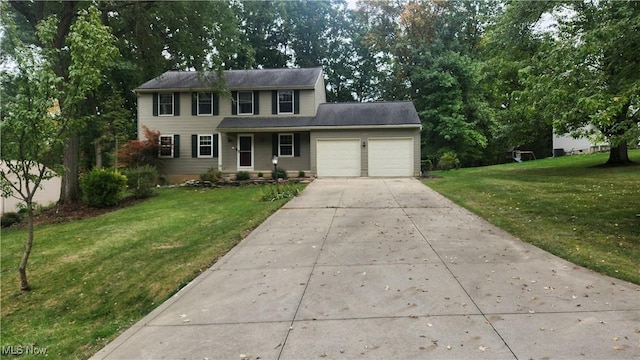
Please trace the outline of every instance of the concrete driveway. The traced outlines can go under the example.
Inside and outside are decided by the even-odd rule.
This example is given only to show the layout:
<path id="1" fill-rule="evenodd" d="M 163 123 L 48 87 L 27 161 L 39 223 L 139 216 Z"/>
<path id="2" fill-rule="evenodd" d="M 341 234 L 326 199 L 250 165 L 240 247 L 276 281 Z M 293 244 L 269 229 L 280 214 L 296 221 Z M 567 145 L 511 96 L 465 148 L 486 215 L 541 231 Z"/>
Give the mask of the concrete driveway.
<path id="1" fill-rule="evenodd" d="M 220 261 L 93 357 L 99 359 L 634 359 L 640 358 L 640 286 L 603 276 L 560 259 L 515 238 L 457 206 L 414 179 L 317 179 L 299 196 L 269 218 Z"/>

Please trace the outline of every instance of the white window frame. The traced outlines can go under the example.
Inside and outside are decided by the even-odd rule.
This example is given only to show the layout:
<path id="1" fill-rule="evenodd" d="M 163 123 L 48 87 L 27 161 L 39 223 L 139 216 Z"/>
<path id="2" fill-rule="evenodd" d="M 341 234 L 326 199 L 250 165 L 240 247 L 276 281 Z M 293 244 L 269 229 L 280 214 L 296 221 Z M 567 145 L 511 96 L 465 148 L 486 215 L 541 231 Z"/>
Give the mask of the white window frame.
<path id="1" fill-rule="evenodd" d="M 237 96 L 237 114 L 240 115 L 253 115 L 255 111 L 254 106 L 255 106 L 254 95 L 253 91 L 238 91 Z M 241 112 L 241 94 L 251 94 L 251 112 Z"/>
<path id="2" fill-rule="evenodd" d="M 158 157 L 161 158 L 173 158 L 174 156 L 174 149 L 175 145 L 174 140 L 175 138 L 173 134 L 163 134 L 159 136 L 159 140 L 160 144 L 159 143 Z M 167 138 L 170 139 L 170 155 L 163 155 L 162 151 L 163 149 L 163 138 Z"/>
<path id="3" fill-rule="evenodd" d="M 213 93 L 211 92 L 198 92 L 197 95 L 197 115 L 200 116 L 209 116 L 213 115 L 214 108 Z M 209 94 L 208 98 L 210 106 L 211 111 L 207 113 L 201 112 L 200 108 L 201 102 L 200 103 L 201 98 L 206 98 L 206 97 L 202 95 L 206 95 Z"/>
<path id="4" fill-rule="evenodd" d="M 198 139 L 198 158 L 213 158 L 213 142 L 214 144 L 213 138 L 214 134 L 199 134 L 197 135 Z M 208 146 L 210 150 L 210 155 L 205 155 L 201 154 L 201 151 L 203 147 L 208 145 L 203 145 L 202 142 L 203 137 L 209 137 L 210 139 L 210 143 Z"/>
<path id="5" fill-rule="evenodd" d="M 158 115 L 161 116 L 173 116 L 174 114 L 174 106 L 175 108 L 174 99 L 174 94 L 172 93 L 159 93 L 158 96 Z M 169 113 L 164 113 L 162 112 L 163 108 L 163 103 L 162 98 L 165 97 L 169 97 L 170 95 L 171 100 L 170 104 L 171 108 L 171 112 Z"/>
<path id="6" fill-rule="evenodd" d="M 294 96 L 295 98 L 295 92 L 292 90 L 279 90 L 278 93 L 278 114 L 293 114 L 295 110 L 294 109 L 294 105 L 295 101 Z M 291 110 L 286 112 L 281 110 L 281 104 L 283 103 L 280 98 L 281 93 L 290 93 L 291 97 L 290 106 L 291 104 Z"/>
<path id="7" fill-rule="evenodd" d="M 295 142 L 295 138 L 293 133 L 280 133 L 282 134 L 278 134 L 278 156 L 281 157 L 294 157 Z M 291 140 L 291 144 L 283 144 L 282 141 L 282 137 L 285 136 L 290 136 Z M 289 154 L 283 154 L 282 152 L 282 148 L 283 146 L 290 147 L 291 149 L 291 153 Z"/>

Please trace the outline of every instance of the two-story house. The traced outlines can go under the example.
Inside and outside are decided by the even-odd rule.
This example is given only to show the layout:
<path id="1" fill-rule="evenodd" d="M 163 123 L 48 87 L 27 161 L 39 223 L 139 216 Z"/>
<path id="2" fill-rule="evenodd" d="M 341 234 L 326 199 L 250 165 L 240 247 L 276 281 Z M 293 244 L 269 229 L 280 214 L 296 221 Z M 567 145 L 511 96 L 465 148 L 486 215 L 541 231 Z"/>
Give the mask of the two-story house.
<path id="1" fill-rule="evenodd" d="M 271 173 L 273 155 L 278 156 L 278 166 L 294 175 L 301 171 L 311 175 L 351 177 L 368 176 L 417 176 L 420 169 L 420 121 L 412 102 L 330 103 L 326 103 L 325 86 L 322 69 L 318 68 L 289 69 L 230 70 L 223 73 L 226 89 L 224 95 L 212 90 L 217 82 L 216 75 L 200 76 L 195 72 L 169 71 L 135 89 L 138 99 L 138 132 L 144 126 L 161 133 L 159 157 L 164 159 L 162 171 L 169 182 L 177 182 L 197 177 L 213 167 L 228 175 L 240 171 Z"/>

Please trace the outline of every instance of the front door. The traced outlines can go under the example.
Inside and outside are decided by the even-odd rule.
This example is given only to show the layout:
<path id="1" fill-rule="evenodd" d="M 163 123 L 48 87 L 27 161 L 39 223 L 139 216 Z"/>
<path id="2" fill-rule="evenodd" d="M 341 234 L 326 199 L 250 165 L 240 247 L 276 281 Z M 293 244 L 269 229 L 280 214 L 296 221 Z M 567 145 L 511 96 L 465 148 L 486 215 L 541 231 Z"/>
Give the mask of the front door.
<path id="1" fill-rule="evenodd" d="M 253 169 L 253 135 L 238 135 L 238 169 Z"/>

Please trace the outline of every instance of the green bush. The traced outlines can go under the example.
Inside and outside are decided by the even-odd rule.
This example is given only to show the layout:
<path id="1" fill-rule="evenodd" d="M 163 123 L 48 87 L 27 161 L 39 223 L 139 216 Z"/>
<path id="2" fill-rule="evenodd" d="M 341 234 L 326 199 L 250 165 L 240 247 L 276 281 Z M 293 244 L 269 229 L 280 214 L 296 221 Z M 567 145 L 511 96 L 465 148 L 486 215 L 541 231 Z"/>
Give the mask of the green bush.
<path id="1" fill-rule="evenodd" d="M 20 213 L 14 212 L 9 212 L 2 214 L 0 221 L 1 225 L 1 227 L 6 228 L 4 227 L 9 227 L 22 221 L 22 216 Z"/>
<path id="2" fill-rule="evenodd" d="M 127 169 L 123 172 L 127 179 L 127 187 L 130 192 L 132 192 L 133 196 L 138 199 L 146 198 L 154 195 L 154 190 L 158 182 L 158 170 L 153 166 L 147 165 L 146 165 L 131 169 Z"/>
<path id="3" fill-rule="evenodd" d="M 457 169 L 459 168 L 461 163 L 457 156 L 458 155 L 454 152 L 446 152 L 441 156 L 439 161 L 438 162 L 437 168 L 441 170 L 446 170 Z"/>
<path id="4" fill-rule="evenodd" d="M 127 184 L 127 178 L 116 170 L 94 169 L 82 175 L 80 179 L 80 186 L 82 191 L 83 199 L 89 206 L 96 207 L 105 207 L 117 205 L 121 200 Z"/>
<path id="5" fill-rule="evenodd" d="M 271 176 L 272 174 L 272 179 L 280 178 L 285 179 L 287 179 L 288 178 L 286 169 L 281 168 L 277 168 L 277 177 L 275 171 L 272 171 Z"/>
<path id="6" fill-rule="evenodd" d="M 201 174 L 200 175 L 200 180 L 203 182 L 207 181 L 213 183 L 218 182 L 221 178 L 222 180 L 222 172 L 215 168 L 211 167 L 205 173 Z"/>
<path id="7" fill-rule="evenodd" d="M 299 170 L 298 175 L 299 178 L 304 178 L 306 176 L 305 171 L 301 170 Z"/>
<path id="8" fill-rule="evenodd" d="M 238 181 L 249 180 L 250 178 L 251 177 L 249 172 L 245 171 L 240 171 L 236 173 L 236 180 Z"/>
<path id="9" fill-rule="evenodd" d="M 291 184 L 273 184 L 264 187 L 262 201 L 274 201 L 287 198 L 292 198 L 298 195 L 301 190 L 297 187 Z"/>

